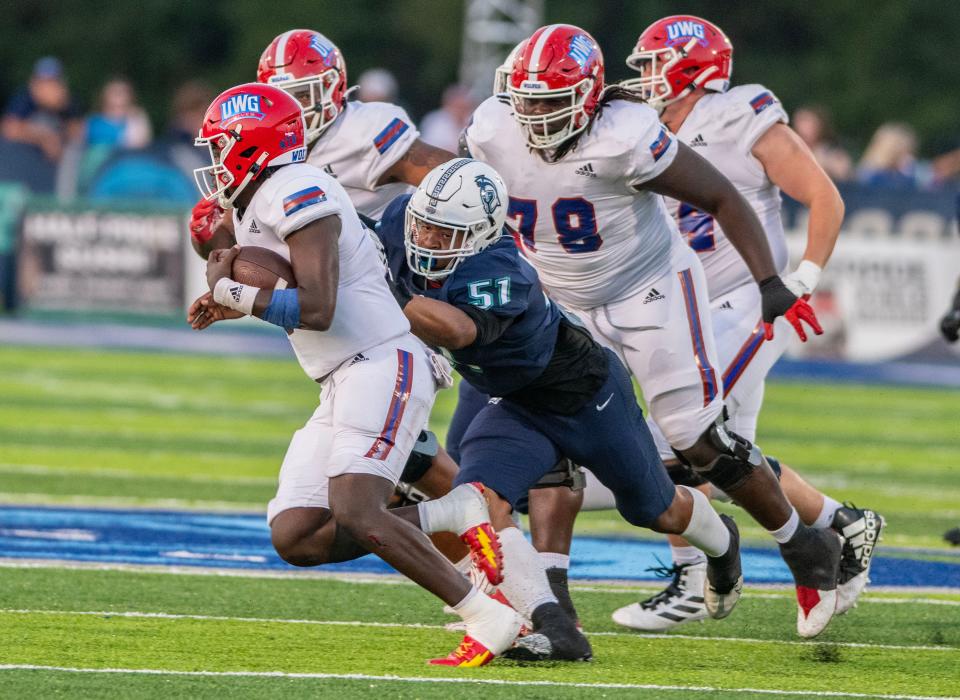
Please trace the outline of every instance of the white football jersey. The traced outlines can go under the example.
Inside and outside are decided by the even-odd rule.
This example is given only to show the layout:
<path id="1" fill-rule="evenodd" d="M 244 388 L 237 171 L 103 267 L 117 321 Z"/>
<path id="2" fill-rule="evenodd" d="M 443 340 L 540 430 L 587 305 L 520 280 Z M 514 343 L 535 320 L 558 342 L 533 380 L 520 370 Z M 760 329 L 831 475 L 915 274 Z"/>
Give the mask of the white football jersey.
<path id="1" fill-rule="evenodd" d="M 724 93 L 708 93 L 697 102 L 676 135 L 707 160 L 731 181 L 753 208 L 765 230 L 778 271 L 783 272 L 788 262 L 788 253 L 780 213 L 781 206 L 780 191 L 768 178 L 760 162 L 751 154 L 751 150 L 760 137 L 775 123 L 788 123 L 788 116 L 774 94 L 762 86 L 754 84 L 735 87 Z M 753 277 L 741 256 L 726 237 L 713 217 L 687 204 L 668 199 L 667 203 L 689 245 L 698 253 L 707 275 L 710 297 L 714 299 L 742 285 L 753 281 Z"/>
<path id="2" fill-rule="evenodd" d="M 290 260 L 287 236 L 320 218 L 336 214 L 342 220 L 339 241 L 339 279 L 334 317 L 331 327 L 324 332 L 296 328 L 289 337 L 301 366 L 311 379 L 320 379 L 360 352 L 406 334 L 411 327 L 387 285 L 375 246 L 356 214 L 348 196 L 338 182 L 319 169 L 307 164 L 295 164 L 282 167 L 259 188 L 241 217 L 237 208 L 232 209 L 236 239 L 241 246 L 260 246 L 271 250 Z"/>
<path id="3" fill-rule="evenodd" d="M 675 137 L 659 122 L 656 112 L 645 105 L 621 100 L 610 102 L 588 132 L 582 133 L 575 148 L 557 162 L 547 162 L 529 149 L 509 106 L 492 96 L 478 107 L 466 132 L 466 141 L 472 156 L 493 166 L 503 177 L 509 193 L 508 218 L 526 257 L 533 263 L 547 292 L 561 304 L 578 309 L 590 309 L 628 296 L 669 271 L 671 246 L 683 244 L 661 196 L 633 188 L 661 174 L 674 159 L 677 149 Z"/>
<path id="4" fill-rule="evenodd" d="M 308 155 L 307 162 L 335 177 L 346 191 L 357 211 L 374 219 L 379 219 L 388 203 L 398 196 L 413 192 L 416 188 L 405 183 L 393 183 L 377 186 L 378 179 L 404 155 L 420 133 L 403 108 L 388 103 L 351 101 L 346 103 L 342 112 L 312 146 Z"/>

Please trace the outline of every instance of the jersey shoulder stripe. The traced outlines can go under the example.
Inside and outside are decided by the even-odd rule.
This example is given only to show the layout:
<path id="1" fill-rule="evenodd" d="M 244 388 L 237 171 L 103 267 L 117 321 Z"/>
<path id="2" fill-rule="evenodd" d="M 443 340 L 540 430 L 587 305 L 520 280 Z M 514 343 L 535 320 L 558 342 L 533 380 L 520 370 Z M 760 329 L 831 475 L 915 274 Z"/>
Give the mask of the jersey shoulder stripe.
<path id="1" fill-rule="evenodd" d="M 750 104 L 755 113 L 759 114 L 774 103 L 775 99 L 770 91 L 765 91 L 750 100 Z"/>
<path id="2" fill-rule="evenodd" d="M 320 187 L 314 186 L 303 189 L 284 198 L 283 202 L 284 216 L 290 216 L 307 207 L 326 201 L 326 194 Z"/>
<path id="3" fill-rule="evenodd" d="M 671 141 L 670 137 L 666 129 L 661 128 L 659 133 L 654 142 L 650 144 L 649 148 L 655 162 L 659 160 L 667 151 L 670 145 Z"/>
<path id="4" fill-rule="evenodd" d="M 409 125 L 400 118 L 394 118 L 374 139 L 374 144 L 380 154 L 385 153 L 390 147 L 394 143 L 408 130 Z"/>

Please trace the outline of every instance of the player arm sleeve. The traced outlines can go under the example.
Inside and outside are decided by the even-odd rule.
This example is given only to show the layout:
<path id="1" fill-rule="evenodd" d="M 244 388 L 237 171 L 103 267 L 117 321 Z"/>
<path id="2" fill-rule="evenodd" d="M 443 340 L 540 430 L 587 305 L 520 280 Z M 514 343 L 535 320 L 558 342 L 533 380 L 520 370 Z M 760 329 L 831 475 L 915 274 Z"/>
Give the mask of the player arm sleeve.
<path id="1" fill-rule="evenodd" d="M 760 137 L 775 124 L 780 123 L 789 124 L 789 118 L 782 105 L 773 92 L 758 85 L 757 89 L 747 101 L 738 105 L 741 115 L 734 127 L 739 134 L 740 147 L 743 152 L 749 154 Z"/>
<path id="2" fill-rule="evenodd" d="M 407 152 L 421 134 L 405 110 L 394 105 L 385 105 L 383 110 L 371 124 L 372 133 L 369 153 L 371 157 L 365 176 L 367 187 L 372 190 L 388 170 L 398 162 Z"/>
<path id="3" fill-rule="evenodd" d="M 477 329 L 476 338 L 470 347 L 481 347 L 491 344 L 501 337 L 514 321 L 516 317 L 499 315 L 488 310 L 484 310 L 469 304 L 456 306 L 460 310 L 470 317 Z"/>
<path id="4" fill-rule="evenodd" d="M 643 183 L 655 178 L 667 169 L 673 163 L 678 149 L 676 136 L 656 120 L 642 129 L 629 158 L 627 165 L 626 182 L 631 189 L 642 189 Z"/>
<path id="5" fill-rule="evenodd" d="M 277 203 L 270 213 L 273 220 L 268 222 L 274 229 L 281 240 L 285 240 L 293 233 L 318 220 L 332 215 L 341 216 L 341 205 L 323 189 L 323 184 L 309 177 L 292 181 L 277 198 Z"/>

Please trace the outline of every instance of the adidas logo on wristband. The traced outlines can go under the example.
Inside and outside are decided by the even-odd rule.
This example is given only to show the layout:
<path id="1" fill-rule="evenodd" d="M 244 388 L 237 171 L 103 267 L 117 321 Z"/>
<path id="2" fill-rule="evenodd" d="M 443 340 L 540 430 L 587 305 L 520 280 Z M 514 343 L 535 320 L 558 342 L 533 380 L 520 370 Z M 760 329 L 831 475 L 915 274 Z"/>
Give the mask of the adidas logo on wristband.
<path id="1" fill-rule="evenodd" d="M 240 303 L 242 296 L 243 285 L 239 285 L 229 288 L 229 292 L 236 303 Z"/>

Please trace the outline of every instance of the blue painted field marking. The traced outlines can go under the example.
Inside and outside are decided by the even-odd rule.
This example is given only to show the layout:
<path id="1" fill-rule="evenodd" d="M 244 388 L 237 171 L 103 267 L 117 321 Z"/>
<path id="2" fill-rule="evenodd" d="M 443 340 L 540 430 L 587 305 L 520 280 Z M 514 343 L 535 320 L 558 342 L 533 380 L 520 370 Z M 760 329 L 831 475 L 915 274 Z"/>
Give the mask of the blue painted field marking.
<path id="1" fill-rule="evenodd" d="M 0 506 L 0 558 L 74 561 L 166 566 L 274 570 L 295 569 L 280 559 L 273 550 L 263 514 L 231 514 L 172 511 Z M 576 537 L 573 545 L 571 579 L 650 580 L 652 575 L 647 569 L 669 561 L 669 549 L 665 543 L 626 538 Z M 870 575 L 874 585 L 960 587 L 960 558 L 955 562 L 887 557 L 880 555 L 875 561 Z M 774 548 L 745 548 L 742 553 L 745 578 L 748 583 L 790 583 L 789 571 Z M 325 570 L 345 573 L 386 574 L 393 570 L 376 557 L 369 556 L 352 562 L 324 566 Z"/>

